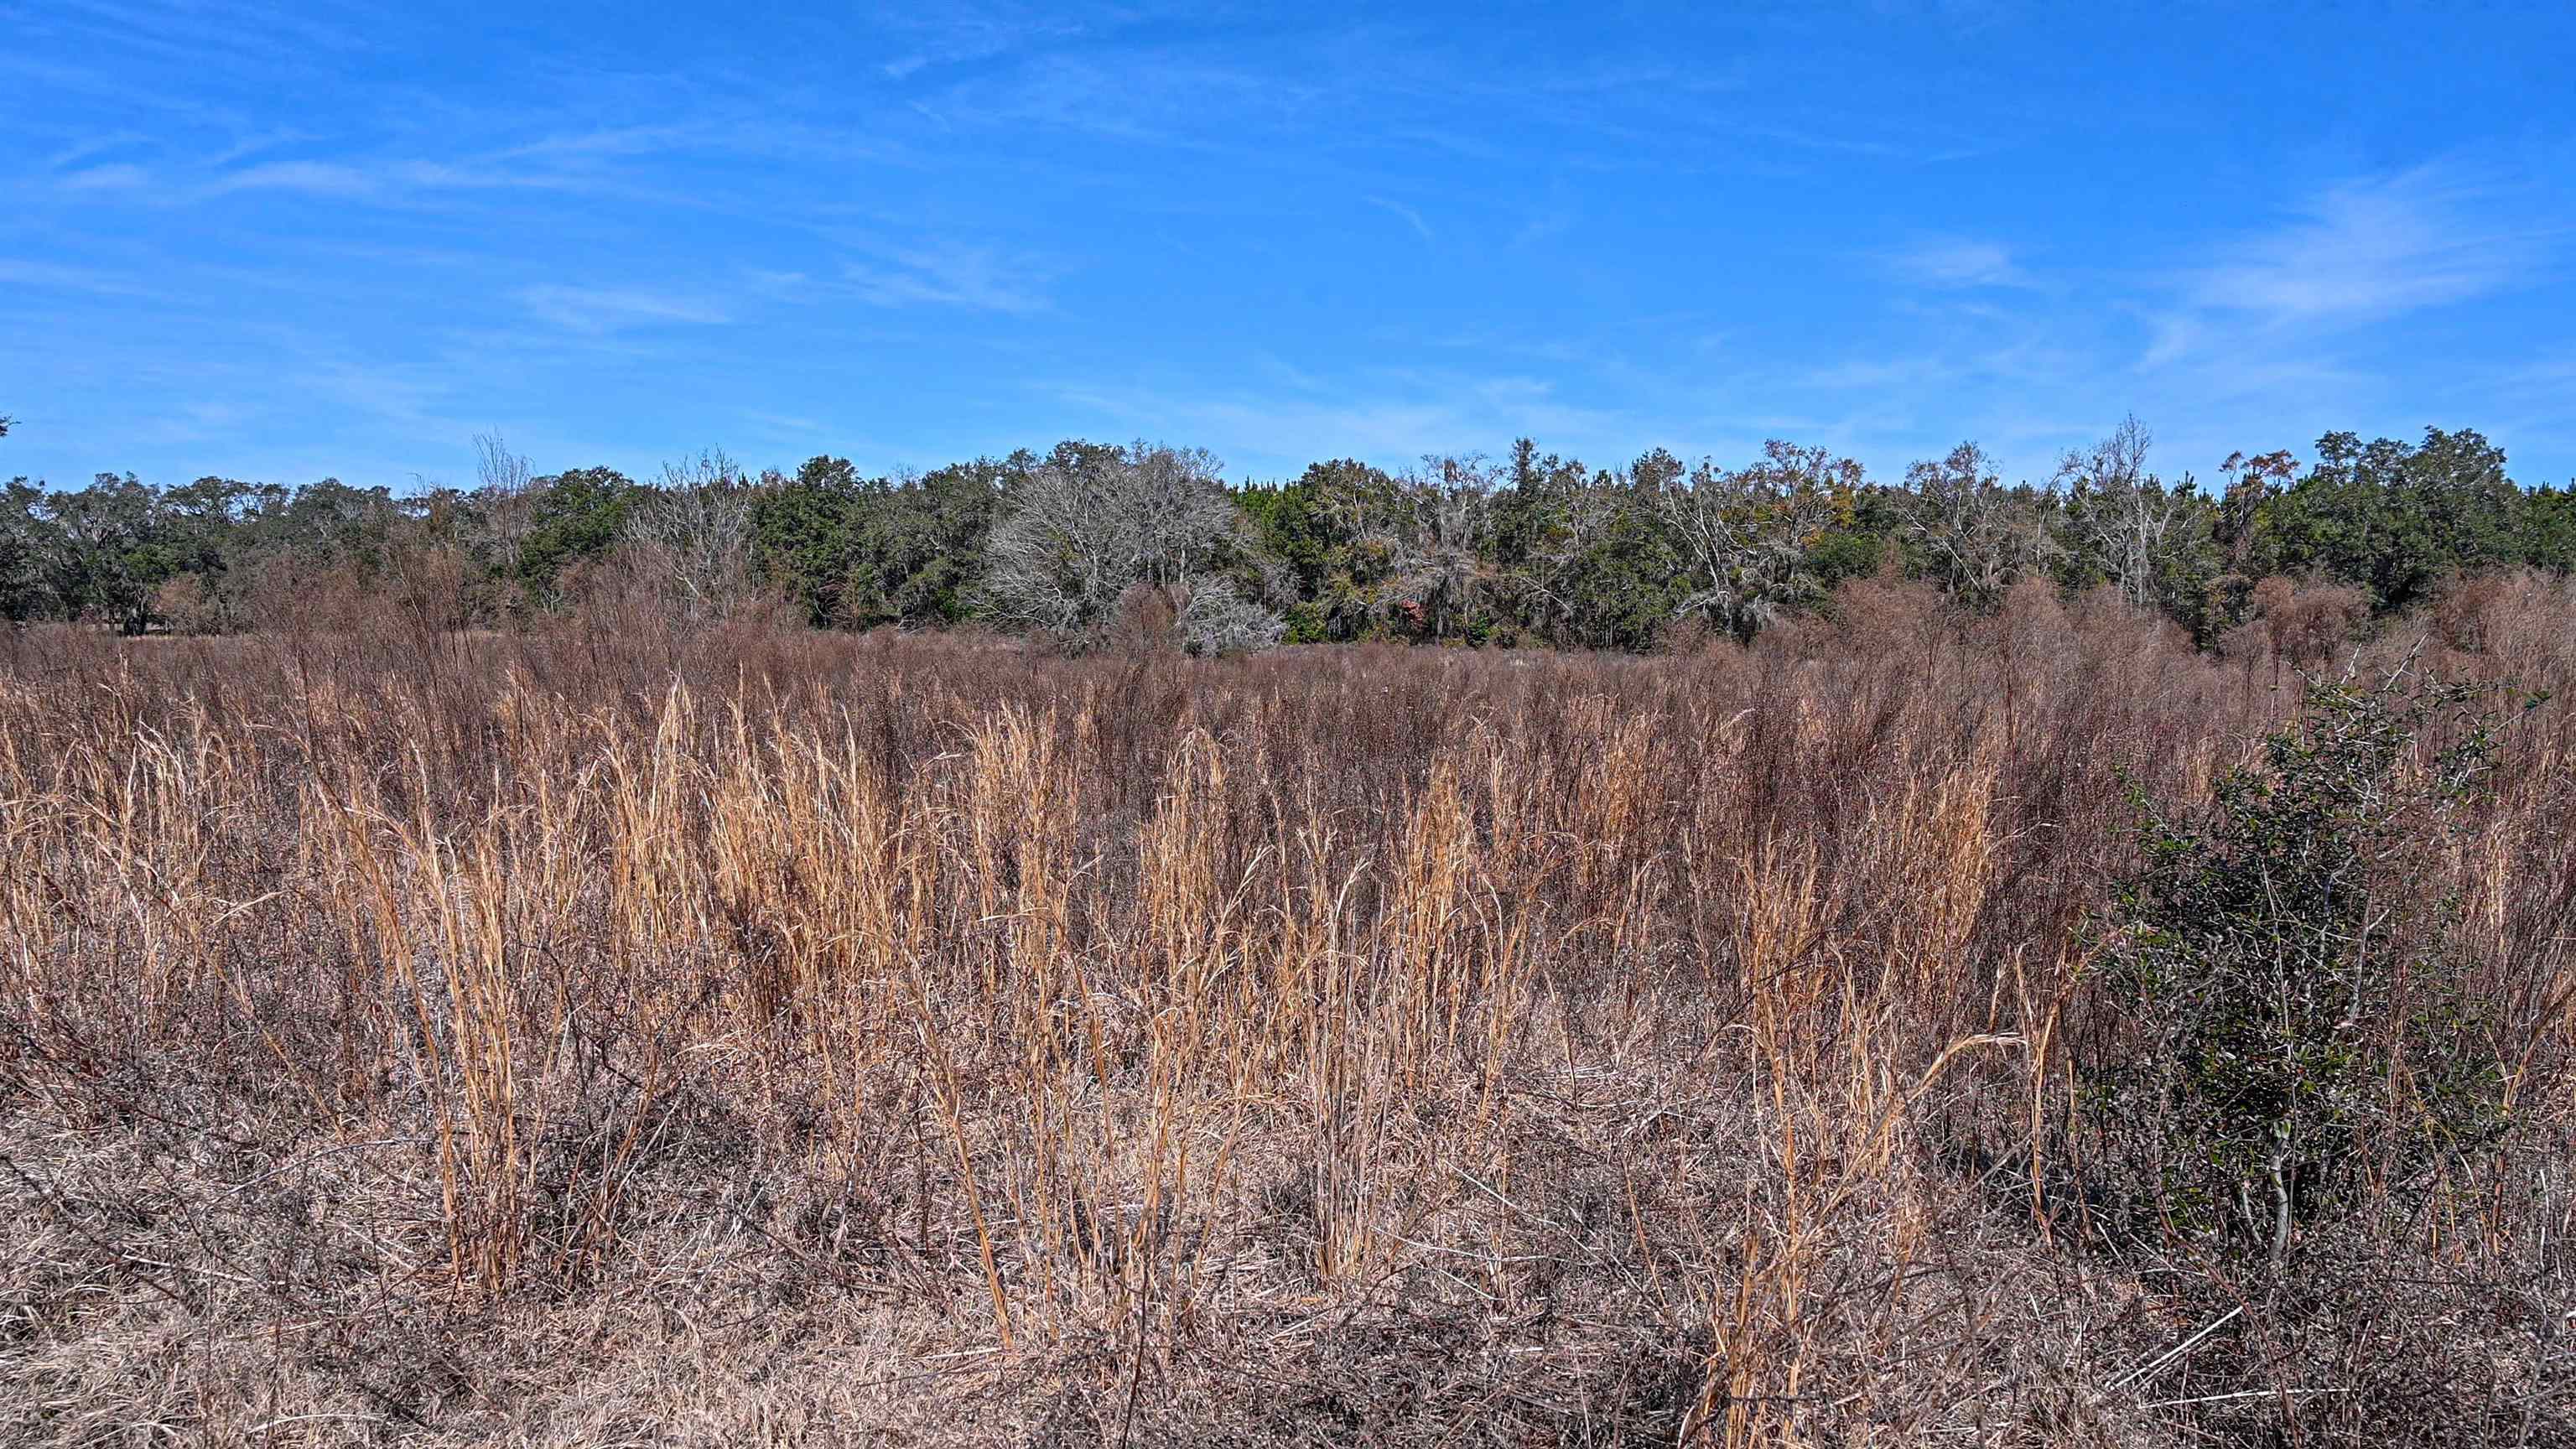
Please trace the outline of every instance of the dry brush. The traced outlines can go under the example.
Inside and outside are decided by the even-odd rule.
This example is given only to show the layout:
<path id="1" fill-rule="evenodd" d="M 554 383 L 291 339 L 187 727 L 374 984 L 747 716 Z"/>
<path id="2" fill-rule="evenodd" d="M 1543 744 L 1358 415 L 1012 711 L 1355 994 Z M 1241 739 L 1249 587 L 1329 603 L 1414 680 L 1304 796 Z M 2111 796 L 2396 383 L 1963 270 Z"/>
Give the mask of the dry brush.
<path id="1" fill-rule="evenodd" d="M 2565 1038 L 2576 713 L 2551 703 L 2511 734 L 2504 788 L 2421 888 L 2452 899 L 2518 1072 L 2512 1132 L 2460 1178 L 2348 1230 L 2297 1295 L 2263 1287 L 2124 1218 L 2077 1068 L 2122 1040 L 2090 986 L 2084 942 L 2126 854 L 2124 776 L 2165 799 L 2198 799 L 2298 698 L 2272 661 L 2202 657 L 2115 602 L 2017 597 L 1995 618 L 1961 623 L 1897 586 L 1867 584 L 1820 624 L 1693 656 L 1640 659 L 1357 649 L 1231 660 L 1055 658 L 961 640 L 594 629 L 428 641 L 393 630 L 165 643 L 33 631 L 0 649 L 0 1437 L 16 1442 L 1801 1444 L 2530 1441 L 2569 1437 Z M 2576 598 L 2524 579 L 2455 604 L 2477 627 L 2429 656 L 2453 674 L 2563 686 L 2576 674 Z"/>

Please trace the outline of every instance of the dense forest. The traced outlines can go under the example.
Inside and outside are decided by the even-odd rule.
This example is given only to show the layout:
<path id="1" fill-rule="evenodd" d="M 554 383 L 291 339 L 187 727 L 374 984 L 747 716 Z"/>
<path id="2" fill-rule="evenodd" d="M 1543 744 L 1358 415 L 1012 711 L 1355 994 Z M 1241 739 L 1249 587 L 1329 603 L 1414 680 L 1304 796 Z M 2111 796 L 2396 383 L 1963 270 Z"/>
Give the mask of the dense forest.
<path id="1" fill-rule="evenodd" d="M 478 439 L 479 485 L 397 492 L 326 480 L 297 488 L 211 477 L 169 487 L 109 473 L 76 490 L 12 480 L 0 516 L 0 617 L 88 621 L 125 632 L 223 633 L 327 618 L 330 599 L 392 601 L 438 629 L 508 627 L 610 597 L 692 622 L 767 610 L 842 629 L 982 624 L 1084 647 L 1141 629 L 1209 653 L 1305 642 L 1379 640 L 1640 650 L 1688 633 L 1749 638 L 1769 622 L 1831 608 L 1836 585 L 1855 576 L 1901 572 L 1980 612 L 2027 579 L 2117 595 L 2167 616 L 2205 647 L 2278 609 L 2298 580 L 2313 611 L 2357 617 L 2409 609 L 2456 573 L 2521 566 L 2563 574 L 2576 566 L 2576 490 L 2516 486 L 2501 449 L 2476 432 L 2428 429 L 2418 443 L 2328 433 L 2304 466 L 2288 451 L 2228 457 L 2214 482 L 2153 471 L 2147 429 L 2132 419 L 2094 447 L 2067 454 L 2048 480 L 2008 484 L 1974 443 L 1884 481 L 1831 451 L 1774 441 L 1740 467 L 1654 450 L 1619 468 L 1594 468 L 1517 441 L 1504 459 L 1437 457 L 1399 473 L 1348 460 L 1318 462 L 1290 481 L 1230 484 L 1204 451 L 1075 442 L 895 476 L 869 476 L 838 456 L 756 474 L 713 452 L 643 482 L 601 466 L 537 476 L 495 436 Z"/>

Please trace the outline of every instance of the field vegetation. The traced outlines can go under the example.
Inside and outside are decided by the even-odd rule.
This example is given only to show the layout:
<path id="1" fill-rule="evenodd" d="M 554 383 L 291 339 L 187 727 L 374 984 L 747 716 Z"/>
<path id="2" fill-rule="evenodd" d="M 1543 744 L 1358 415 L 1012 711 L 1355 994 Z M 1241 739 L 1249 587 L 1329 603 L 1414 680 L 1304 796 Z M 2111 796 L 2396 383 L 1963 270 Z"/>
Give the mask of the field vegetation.
<path id="1" fill-rule="evenodd" d="M 2122 585 L 1872 564 L 1814 590 L 1756 630 L 1713 604 L 1653 655 L 1357 644 L 1190 656 L 1185 615 L 1246 627 L 1186 556 L 1123 579 L 1078 653 L 991 635 L 833 632 L 719 593 L 667 542 L 653 571 L 601 576 L 520 617 L 455 618 L 482 580 L 397 552 L 362 591 L 316 567 L 260 632 L 136 640 L 40 621 L 0 641 L 0 1440 L 80 1444 L 2059 1445 L 2576 1443 L 2569 1007 L 2576 922 L 2576 593 L 2562 577 L 2507 570 L 2367 597 L 2351 584 L 2245 580 L 2236 623 L 2196 630 Z"/>

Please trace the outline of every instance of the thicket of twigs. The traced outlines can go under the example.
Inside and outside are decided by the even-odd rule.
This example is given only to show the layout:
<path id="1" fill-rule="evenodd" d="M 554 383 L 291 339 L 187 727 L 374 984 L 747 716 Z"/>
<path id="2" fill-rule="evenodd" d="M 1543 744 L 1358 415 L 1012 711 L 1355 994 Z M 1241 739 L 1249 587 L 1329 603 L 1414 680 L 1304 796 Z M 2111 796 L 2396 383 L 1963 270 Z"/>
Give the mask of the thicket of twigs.
<path id="1" fill-rule="evenodd" d="M 1887 582 L 1847 592 L 1835 621 L 1651 659 L 1360 648 L 1202 662 L 1159 653 L 1066 660 L 993 643 L 743 629 L 677 633 L 577 619 L 544 634 L 481 637 L 378 630 L 133 643 L 56 629 L 0 638 L 0 1439 L 69 1443 L 2028 1444 L 2576 1443 L 2566 1012 L 2576 911 L 2576 592 L 2510 578 L 2473 586 L 2361 648 L 2362 666 L 2558 690 L 2509 729 L 2467 829 L 2411 856 L 2410 889 L 2445 912 L 2511 1095 L 2502 1135 L 2297 1236 L 2287 1272 L 2159 1228 L 2086 1081 L 2136 1040 L 2097 984 L 2107 886 L 2135 866 L 2128 787 L 2187 806 L 2297 707 L 2300 665 L 2344 665 L 2289 636 L 2205 656 L 2147 617 L 2033 588 L 1976 620 Z"/>

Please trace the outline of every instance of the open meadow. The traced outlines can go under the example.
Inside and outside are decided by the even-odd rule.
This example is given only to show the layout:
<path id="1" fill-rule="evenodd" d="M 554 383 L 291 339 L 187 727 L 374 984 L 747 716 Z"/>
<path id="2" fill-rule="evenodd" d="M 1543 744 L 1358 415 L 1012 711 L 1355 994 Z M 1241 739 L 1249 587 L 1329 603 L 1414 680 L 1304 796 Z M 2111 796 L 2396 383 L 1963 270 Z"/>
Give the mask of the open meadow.
<path id="1" fill-rule="evenodd" d="M 132 641 L 56 626 L 0 639 L 0 1441 L 91 1444 L 2064 1445 L 2576 1442 L 2568 1007 L 2576 916 L 2576 592 L 2526 575 L 2475 583 L 2331 656 L 2282 633 L 2203 653 L 2153 616 L 2035 585 L 1978 619 L 1895 582 L 1847 584 L 1834 616 L 1660 657 L 1336 645 L 1217 660 L 1152 649 L 1068 659 L 1005 641 L 762 627 L 330 632 Z M 2365 1098 L 2280 1199 L 2184 1201 L 2175 1117 L 2139 1111 L 2123 1083 L 2170 1042 L 2118 963 L 2162 939 L 2121 923 L 2144 808 L 2190 818 L 2302 708 L 2301 668 L 2400 695 L 2433 678 L 2557 692 L 2501 713 L 2484 782 L 2420 832 L 2373 851 L 2361 933 L 2408 929 L 2402 960 L 2460 984 L 2437 1039 L 2482 1069 L 2476 1129 L 2436 1128 L 2410 977 L 2346 1013 L 2327 1072 Z M 2421 776 L 2446 736 L 2398 739 L 2384 779 Z"/>

